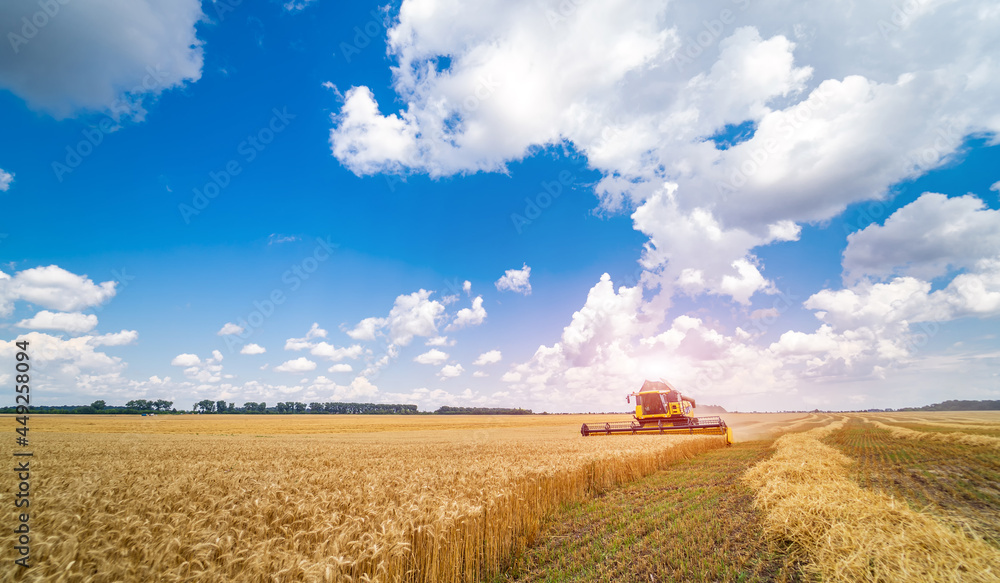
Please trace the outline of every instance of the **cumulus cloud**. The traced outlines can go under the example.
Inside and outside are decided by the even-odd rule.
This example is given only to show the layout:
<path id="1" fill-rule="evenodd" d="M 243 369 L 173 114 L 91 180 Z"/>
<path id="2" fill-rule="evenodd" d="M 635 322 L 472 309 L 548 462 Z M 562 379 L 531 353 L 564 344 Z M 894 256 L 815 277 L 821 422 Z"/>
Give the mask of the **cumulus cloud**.
<path id="1" fill-rule="evenodd" d="M 131 344 L 138 339 L 138 332 L 134 330 L 122 330 L 120 332 L 88 337 L 88 343 L 93 346 L 118 346 Z"/>
<path id="2" fill-rule="evenodd" d="M 476 326 L 482 324 L 487 316 L 487 311 L 482 307 L 483 301 L 482 296 L 477 296 L 473 301 L 472 308 L 464 308 L 458 311 L 452 323 L 445 330 L 453 330 L 460 329 L 467 326 Z"/>
<path id="3" fill-rule="evenodd" d="M 479 355 L 477 359 L 474 361 L 474 365 L 479 366 L 483 366 L 500 362 L 502 358 L 501 350 L 490 350 Z"/>
<path id="4" fill-rule="evenodd" d="M 241 335 L 246 331 L 243 327 L 233 323 L 227 322 L 216 334 L 220 336 L 227 335 Z"/>
<path id="5" fill-rule="evenodd" d="M 116 281 L 108 281 L 96 284 L 85 275 L 77 275 L 55 265 L 37 267 L 17 272 L 12 276 L 0 271 L 0 316 L 9 316 L 13 309 L 14 302 L 18 300 L 25 301 L 42 307 L 54 309 L 65 312 L 73 312 L 85 308 L 100 305 L 114 296 L 116 292 Z"/>
<path id="6" fill-rule="evenodd" d="M 5 2 L 0 5 L 0 29 L 5 31 L 6 50 L 14 55 L 0 60 L 0 86 L 25 100 L 29 107 L 61 119 L 88 111 L 104 111 L 116 117 L 142 118 L 145 112 L 144 103 L 169 89 L 183 86 L 200 78 L 203 60 L 201 42 L 197 37 L 196 25 L 205 18 L 199 0 L 140 0 L 125 2 L 114 0 L 96 0 L 92 2 L 51 4 L 56 13 L 48 15 L 37 2 Z"/>
<path id="7" fill-rule="evenodd" d="M 459 364 L 455 365 L 447 365 L 441 368 L 438 374 L 442 379 L 448 378 L 452 378 L 460 376 L 465 369 Z"/>
<path id="8" fill-rule="evenodd" d="M 201 360 L 197 355 L 189 353 L 184 353 L 177 355 L 171 362 L 172 366 L 189 367 L 196 366 L 201 364 Z"/>
<path id="9" fill-rule="evenodd" d="M 383 318 L 370 317 L 364 319 L 356 325 L 353 329 L 346 331 L 346 334 L 355 340 L 366 341 L 374 340 L 378 331 L 387 324 L 387 320 Z"/>
<path id="10" fill-rule="evenodd" d="M 433 349 L 429 351 L 419 355 L 413 359 L 416 362 L 421 364 L 438 365 L 442 364 L 448 360 L 449 356 L 448 354 L 436 349 Z"/>
<path id="11" fill-rule="evenodd" d="M 843 265 L 848 279 L 854 281 L 865 276 L 881 278 L 897 275 L 904 275 L 929 280 L 959 269 L 974 269 L 979 262 L 1000 257 L 1000 211 L 990 210 L 982 200 L 972 195 L 949 198 L 943 194 L 924 193 L 918 199 L 893 213 L 882 225 L 874 224 L 848 236 L 848 244 L 843 255 Z"/>
<path id="12" fill-rule="evenodd" d="M 328 333 L 326 330 L 319 327 L 318 323 L 313 323 L 310 329 L 303 338 L 291 338 L 287 339 L 284 349 L 294 351 L 299 350 L 310 349 L 318 345 L 314 341 L 319 338 L 326 338 Z"/>
<path id="13" fill-rule="evenodd" d="M 44 309 L 31 318 L 17 322 L 16 327 L 41 330 L 58 330 L 76 334 L 88 332 L 97 326 L 98 320 L 96 315 L 77 312 L 67 313 L 63 312 L 55 313 Z"/>
<path id="14" fill-rule="evenodd" d="M 262 354 L 266 352 L 265 348 L 255 343 L 251 343 L 245 345 L 241 348 L 240 353 L 250 355 Z"/>
<path id="15" fill-rule="evenodd" d="M 14 178 L 14 174 L 6 171 L 0 168 L 0 192 L 4 192 L 8 191 L 12 182 Z"/>
<path id="16" fill-rule="evenodd" d="M 336 362 L 346 359 L 357 359 L 365 351 L 361 345 L 354 345 L 347 347 L 337 347 L 326 342 L 321 342 L 311 347 L 310 352 L 312 355 L 321 357 Z"/>
<path id="17" fill-rule="evenodd" d="M 308 386 L 308 390 L 318 395 L 326 395 L 318 398 L 325 400 L 332 400 L 337 401 L 348 400 L 373 399 L 379 394 L 378 387 L 368 379 L 361 376 L 357 377 L 348 385 L 340 385 L 324 376 L 318 376 L 312 384 Z"/>
<path id="18" fill-rule="evenodd" d="M 414 336 L 433 337 L 438 335 L 437 326 L 445 311 L 445 306 L 438 301 L 429 299 L 432 292 L 421 289 L 419 291 L 406 295 L 402 295 L 397 298 L 388 318 L 389 335 L 392 343 L 404 346 L 408 345 Z"/>
<path id="19" fill-rule="evenodd" d="M 343 363 L 338 364 L 334 364 L 328 368 L 328 372 L 334 373 L 349 372 L 353 372 L 353 367 L 349 364 Z"/>
<path id="20" fill-rule="evenodd" d="M 635 210 L 634 227 L 650 238 L 643 259 L 647 285 L 661 287 L 660 309 L 674 293 L 721 295 L 747 306 L 755 293 L 773 291 L 753 250 L 765 244 L 798 240 L 801 223 L 828 220 L 855 202 L 885 197 L 890 186 L 948 162 L 969 134 L 995 135 L 1000 126 L 997 103 L 990 98 L 1000 87 L 1000 64 L 991 59 L 997 15 L 985 0 L 968 5 L 929 3 L 894 24 L 895 5 L 876 1 L 851 11 L 753 3 L 732 4 L 728 22 L 721 22 L 719 8 L 693 2 L 576 2 L 569 8 L 556 2 L 450 3 L 446 9 L 427 0 L 403 2 L 397 23 L 387 33 L 396 93 L 405 108 L 383 114 L 368 87 L 352 87 L 335 118 L 330 140 L 334 155 L 356 173 L 417 171 L 435 176 L 480 171 L 498 171 L 544 146 L 571 143 L 603 177 L 594 189 L 604 212 Z M 741 141 L 713 142 L 737 126 L 750 128 Z M 448 56 L 448 68 L 440 68 L 438 56 Z"/>
<path id="21" fill-rule="evenodd" d="M 524 264 L 521 269 L 514 269 L 506 270 L 504 275 L 495 282 L 496 289 L 500 291 L 511 291 L 525 295 L 530 295 L 531 291 L 530 278 L 531 268 Z"/>
<path id="22" fill-rule="evenodd" d="M 669 314 L 677 294 L 711 294 L 730 301 L 755 324 L 777 318 L 764 297 L 777 291 L 756 251 L 763 246 L 798 241 L 802 224 L 826 221 L 857 202 L 886 199 L 894 186 L 953 160 L 968 135 L 983 135 L 994 144 L 1000 125 L 1000 62 L 993 58 L 1000 15 L 988 1 L 920 4 L 903 14 L 888 0 L 851 7 L 738 2 L 726 7 L 734 18 L 722 23 L 719 6 L 696 2 L 556 1 L 518 0 L 469 4 L 408 0 L 387 36 L 399 109 L 378 102 L 365 86 L 350 89 L 329 136 L 334 156 L 355 173 L 420 172 L 435 176 L 503 169 L 543 147 L 569 143 L 601 176 L 594 190 L 602 213 L 630 212 L 634 228 L 646 236 L 639 287 L 615 289 L 602 278 L 558 339 L 503 376 L 518 391 L 569 391 L 589 397 L 586 384 L 649 372 L 691 381 L 708 374 L 708 390 L 752 391 L 764 386 L 793 391 L 796 378 L 874 374 L 911 356 L 913 326 L 968 316 L 991 317 L 996 305 L 995 213 L 973 197 L 944 198 L 926 195 L 885 222 L 853 234 L 844 253 L 845 289 L 819 290 L 804 303 L 822 322 L 813 332 L 790 331 L 769 345 L 757 345 L 758 334 L 740 328 L 727 332 L 709 318 Z M 655 345 L 677 351 L 664 360 L 649 352 Z M 500 279 L 497 290 L 511 290 L 516 283 Z M 748 128 L 739 139 L 732 138 L 736 127 Z"/>
<path id="23" fill-rule="evenodd" d="M 304 357 L 301 357 L 296 359 L 287 361 L 275 367 L 274 370 L 278 372 L 303 373 L 315 370 L 317 366 L 316 363 Z"/>

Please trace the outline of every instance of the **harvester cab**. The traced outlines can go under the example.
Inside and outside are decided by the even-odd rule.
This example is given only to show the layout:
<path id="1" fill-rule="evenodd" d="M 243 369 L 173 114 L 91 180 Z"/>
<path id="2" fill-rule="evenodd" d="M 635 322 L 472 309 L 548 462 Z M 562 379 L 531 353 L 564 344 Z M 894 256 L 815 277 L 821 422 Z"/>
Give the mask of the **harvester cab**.
<path id="1" fill-rule="evenodd" d="M 645 381 L 639 391 L 631 393 L 626 397 L 627 402 L 631 402 L 631 398 L 635 397 L 634 421 L 584 423 L 581 428 L 582 436 L 651 433 L 669 435 L 725 435 L 727 445 L 732 444 L 732 431 L 720 417 L 695 417 L 693 411 L 696 406 L 695 400 L 682 394 L 667 382 L 661 379 L 660 381 Z"/>

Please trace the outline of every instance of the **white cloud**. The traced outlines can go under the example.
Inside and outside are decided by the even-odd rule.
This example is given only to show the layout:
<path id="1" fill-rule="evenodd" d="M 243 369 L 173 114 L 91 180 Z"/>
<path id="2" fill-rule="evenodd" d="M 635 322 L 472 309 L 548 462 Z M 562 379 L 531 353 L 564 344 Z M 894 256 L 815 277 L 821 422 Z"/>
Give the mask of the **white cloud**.
<path id="1" fill-rule="evenodd" d="M 843 265 L 848 278 L 855 281 L 862 276 L 885 277 L 895 275 L 908 275 L 927 280 L 945 275 L 951 270 L 972 269 L 981 261 L 1000 257 L 1000 211 L 988 209 L 982 200 L 972 195 L 949 198 L 942 194 L 925 193 L 916 200 L 893 213 L 883 225 L 873 224 L 860 231 L 848 235 L 848 245 L 844 252 Z"/>
<path id="2" fill-rule="evenodd" d="M 511 291 L 525 295 L 530 295 L 531 292 L 530 277 L 531 268 L 524 264 L 520 270 L 516 269 L 505 270 L 505 275 L 498 279 L 495 283 L 496 288 L 500 291 Z"/>
<path id="3" fill-rule="evenodd" d="M 326 338 L 328 334 L 326 330 L 319 327 L 318 323 L 314 322 L 311 326 L 305 337 L 307 339 Z"/>
<path id="4" fill-rule="evenodd" d="M 246 331 L 243 327 L 233 323 L 227 322 L 216 334 L 220 336 L 225 335 L 241 335 Z"/>
<path id="5" fill-rule="evenodd" d="M 885 197 L 890 186 L 948 162 L 969 134 L 995 135 L 1000 128 L 1000 105 L 990 97 L 1000 91 L 1000 62 L 990 58 L 998 15 L 989 2 L 924 4 L 894 25 L 895 5 L 877 1 L 850 10 L 753 3 L 733 3 L 728 22 L 721 22 L 719 7 L 693 2 L 577 1 L 570 6 L 526 0 L 481 4 L 450 3 L 445 11 L 425 0 L 411 0 L 401 5 L 398 22 L 387 32 L 389 51 L 395 62 L 393 87 L 404 109 L 383 116 L 368 87 L 351 88 L 330 132 L 334 156 L 358 174 L 415 170 L 433 176 L 499 170 L 547 145 L 570 143 L 603 177 L 595 188 L 604 212 L 635 210 L 634 227 L 651 238 L 643 259 L 648 284 L 661 287 L 657 308 L 665 309 L 676 292 L 718 294 L 746 306 L 755 293 L 774 291 L 753 251 L 758 246 L 799 239 L 800 223 L 828 220 L 855 202 Z M 753 128 L 745 141 L 720 148 L 707 139 L 741 123 Z M 437 56 L 449 56 L 449 68 L 439 70 Z"/>
<path id="6" fill-rule="evenodd" d="M 80 395 L 111 394 L 124 394 L 127 389 L 136 385 L 121 378 L 126 366 L 122 359 L 95 349 L 101 346 L 113 346 L 127 344 L 138 338 L 136 331 L 123 331 L 119 333 L 100 336 L 82 336 L 66 339 L 35 331 L 29 332 L 9 341 L 0 341 L 0 358 L 12 363 L 17 350 L 16 342 L 24 340 L 29 342 L 31 357 L 33 361 L 32 376 L 35 383 L 46 387 L 46 395 L 78 399 Z"/>
<path id="7" fill-rule="evenodd" d="M 285 243 L 292 242 L 300 241 L 302 239 L 300 237 L 291 235 L 281 235 L 276 233 L 272 233 L 268 238 L 268 245 L 272 245 Z"/>
<path id="8" fill-rule="evenodd" d="M 992 191 L 1000 192 L 1000 181 L 997 181 L 991 185 L 989 189 Z"/>
<path id="9" fill-rule="evenodd" d="M 0 168 L 0 192 L 5 192 L 9 190 L 10 185 L 13 181 L 15 175 Z"/>
<path id="10" fill-rule="evenodd" d="M 433 349 L 429 351 L 419 355 L 413 359 L 416 362 L 421 364 L 436 365 L 442 364 L 448 360 L 449 356 L 448 354 L 436 349 Z"/>
<path id="11" fill-rule="evenodd" d="M 266 352 L 265 348 L 255 343 L 252 343 L 245 345 L 241 348 L 240 353 L 250 355 L 262 354 Z"/>
<path id="12" fill-rule="evenodd" d="M 317 366 L 316 363 L 304 357 L 301 357 L 296 359 L 287 361 L 275 367 L 274 370 L 278 372 L 282 372 L 301 373 L 315 370 Z"/>
<path id="13" fill-rule="evenodd" d="M 350 364 L 342 363 L 339 364 L 334 364 L 328 368 L 328 372 L 334 373 L 347 372 L 353 372 L 353 368 Z"/>
<path id="14" fill-rule="evenodd" d="M 388 318 L 389 336 L 392 343 L 402 346 L 408 345 L 414 336 L 427 337 L 434 337 L 438 335 L 437 325 L 445 311 L 445 306 L 438 301 L 429 299 L 431 292 L 421 289 L 419 291 L 397 297 Z"/>
<path id="15" fill-rule="evenodd" d="M 318 345 L 314 340 L 321 338 L 326 338 L 328 333 L 326 330 L 319 327 L 318 323 L 313 323 L 310 329 L 303 338 L 290 338 L 286 340 L 285 350 L 293 351 L 309 349 L 312 349 Z M 326 345 L 325 342 L 320 344 Z"/>
<path id="16" fill-rule="evenodd" d="M 454 340 L 449 340 L 447 336 L 439 336 L 430 338 L 425 342 L 425 345 L 430 346 L 451 346 L 455 344 Z"/>
<path id="17" fill-rule="evenodd" d="M 387 324 L 387 320 L 383 318 L 370 317 L 364 319 L 360 322 L 352 329 L 345 333 L 355 340 L 366 341 L 374 340 L 378 331 Z"/>
<path id="18" fill-rule="evenodd" d="M 189 353 L 182 353 L 174 358 L 171 362 L 171 365 L 183 367 L 193 367 L 201 364 L 201 360 L 197 355 Z"/>
<path id="19" fill-rule="evenodd" d="M 111 333 L 98 336 L 89 337 L 88 343 L 94 346 L 104 345 L 105 346 L 118 346 L 131 344 L 138 339 L 138 332 L 134 330 L 123 330 L 117 333 Z"/>
<path id="20" fill-rule="evenodd" d="M 318 395 L 324 395 L 316 400 L 332 400 L 336 401 L 349 400 L 370 400 L 376 397 L 379 392 L 377 387 L 364 377 L 358 375 L 348 386 L 340 385 L 324 376 L 319 376 L 307 389 Z"/>
<path id="21" fill-rule="evenodd" d="M 490 351 L 480 354 L 473 364 L 477 366 L 483 366 L 500 362 L 502 358 L 501 350 L 490 350 Z"/>
<path id="22" fill-rule="evenodd" d="M 447 378 L 452 378 L 460 376 L 464 369 L 459 363 L 455 365 L 447 365 L 441 368 L 438 374 L 442 379 Z"/>
<path id="23" fill-rule="evenodd" d="M 0 29 L 8 33 L 4 37 L 13 56 L 0 60 L 0 88 L 9 90 L 26 101 L 29 107 L 61 119 L 86 111 L 107 111 L 117 118 L 128 117 L 143 118 L 145 102 L 169 89 L 200 79 L 203 60 L 201 42 L 197 37 L 196 25 L 205 18 L 199 0 L 138 0 L 127 2 L 111 0 L 51 4 L 55 14 L 47 14 L 37 2 L 0 2 Z"/>
<path id="24" fill-rule="evenodd" d="M 326 342 L 322 342 L 313 346 L 310 351 L 311 355 L 322 357 L 330 360 L 334 362 L 338 362 L 345 359 L 357 359 L 364 351 L 363 347 L 359 345 L 353 345 L 349 347 L 343 347 L 339 348 Z"/>
<path id="25" fill-rule="evenodd" d="M 476 326 L 482 324 L 487 316 L 487 311 L 482 307 L 483 301 L 482 296 L 477 296 L 473 301 L 472 308 L 464 308 L 458 311 L 452 323 L 446 329 L 451 330 L 460 329 L 467 326 Z"/>
<path id="26" fill-rule="evenodd" d="M 55 265 L 44 267 L 37 267 L 17 272 L 13 277 L 0 271 L 0 316 L 7 316 L 12 312 L 14 301 L 20 300 L 65 312 L 73 312 L 85 308 L 99 305 L 113 297 L 116 292 L 116 282 L 110 280 L 97 285 L 85 275 L 76 275 Z"/>
<path id="27" fill-rule="evenodd" d="M 488 374 L 483 371 L 479 370 L 478 370 L 474 372 L 472 376 L 478 378 L 484 378 L 489 376 Z"/>
<path id="28" fill-rule="evenodd" d="M 285 2 L 283 6 L 284 9 L 289 12 L 298 12 L 303 10 L 316 0 L 290 0 Z"/>
<path id="29" fill-rule="evenodd" d="M 77 312 L 67 313 L 63 312 L 55 313 L 44 309 L 31 318 L 17 322 L 16 327 L 41 330 L 58 330 L 76 334 L 88 332 L 97 326 L 98 320 L 96 315 Z"/>

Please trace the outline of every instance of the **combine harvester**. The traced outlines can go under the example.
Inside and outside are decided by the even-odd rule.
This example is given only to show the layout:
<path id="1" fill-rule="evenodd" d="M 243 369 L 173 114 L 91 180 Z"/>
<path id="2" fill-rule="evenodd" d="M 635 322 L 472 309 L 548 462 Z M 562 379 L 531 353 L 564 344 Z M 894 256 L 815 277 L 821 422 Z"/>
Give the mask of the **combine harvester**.
<path id="1" fill-rule="evenodd" d="M 639 391 L 627 395 L 627 403 L 634 395 L 636 408 L 633 421 L 584 423 L 580 431 L 583 436 L 645 433 L 679 435 L 725 435 L 727 446 L 732 444 L 732 431 L 719 416 L 695 418 L 692 411 L 695 407 L 695 400 L 683 395 L 667 382 L 662 380 L 658 382 L 646 380 Z"/>

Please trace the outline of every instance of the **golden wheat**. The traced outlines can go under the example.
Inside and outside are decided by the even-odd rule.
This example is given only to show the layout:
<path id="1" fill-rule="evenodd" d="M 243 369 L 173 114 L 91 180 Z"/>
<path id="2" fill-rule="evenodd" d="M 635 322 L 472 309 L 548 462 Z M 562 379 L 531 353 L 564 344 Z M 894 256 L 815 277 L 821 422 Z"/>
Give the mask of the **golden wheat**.
<path id="1" fill-rule="evenodd" d="M 826 581 L 1000 581 L 1000 552 L 983 541 L 949 528 L 926 515 L 912 511 L 907 504 L 878 493 L 862 489 L 848 478 L 846 469 L 852 461 L 833 448 L 821 443 L 818 439 L 844 426 L 845 419 L 836 423 L 804 433 L 786 435 L 775 441 L 775 456 L 749 469 L 743 479 L 757 491 L 756 502 L 766 513 L 766 525 L 770 536 L 791 543 L 791 551 L 802 559 Z"/>
<path id="2" fill-rule="evenodd" d="M 652 472 L 669 462 L 724 445 L 722 438 L 689 436 L 580 437 L 579 418 L 564 416 L 512 418 L 406 418 L 275 416 L 235 419 L 224 417 L 93 418 L 36 416 L 32 468 L 32 569 L 19 578 L 9 569 L 0 574 L 2 581 L 369 581 L 446 582 L 476 581 L 500 573 L 536 536 L 544 520 L 566 502 L 577 500 Z M 1 488 L 12 491 L 12 472 L 4 472 Z M 138 430 L 116 434 L 123 426 Z M 13 563 L 9 545 L 4 558 Z"/>
<path id="3" fill-rule="evenodd" d="M 880 428 L 887 430 L 895 437 L 903 439 L 929 440 L 963 444 L 967 445 L 989 447 L 1000 449 L 1000 438 L 960 432 L 946 432 L 948 433 L 918 431 L 902 427 L 890 425 L 875 420 L 867 419 L 868 422 Z"/>

